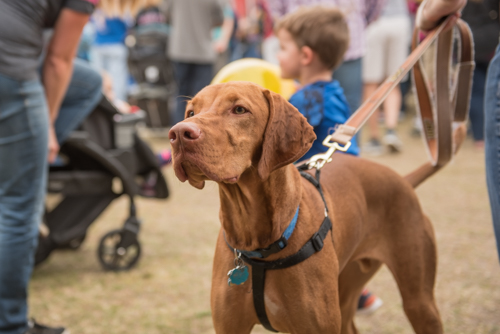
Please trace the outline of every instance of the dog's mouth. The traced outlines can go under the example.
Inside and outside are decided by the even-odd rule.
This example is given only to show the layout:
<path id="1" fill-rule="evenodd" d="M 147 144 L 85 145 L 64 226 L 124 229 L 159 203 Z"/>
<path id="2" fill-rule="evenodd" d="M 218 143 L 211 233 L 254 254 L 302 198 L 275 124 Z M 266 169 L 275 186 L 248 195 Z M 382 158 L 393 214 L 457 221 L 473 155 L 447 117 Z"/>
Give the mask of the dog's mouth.
<path id="1" fill-rule="evenodd" d="M 191 154 L 186 152 L 176 154 L 174 153 L 173 165 L 176 177 L 182 182 L 188 181 L 192 186 L 199 189 L 203 189 L 206 180 L 211 180 L 220 183 L 220 182 L 229 183 L 237 183 L 241 175 L 237 175 L 228 177 L 223 177 L 213 172 L 211 168 Z"/>

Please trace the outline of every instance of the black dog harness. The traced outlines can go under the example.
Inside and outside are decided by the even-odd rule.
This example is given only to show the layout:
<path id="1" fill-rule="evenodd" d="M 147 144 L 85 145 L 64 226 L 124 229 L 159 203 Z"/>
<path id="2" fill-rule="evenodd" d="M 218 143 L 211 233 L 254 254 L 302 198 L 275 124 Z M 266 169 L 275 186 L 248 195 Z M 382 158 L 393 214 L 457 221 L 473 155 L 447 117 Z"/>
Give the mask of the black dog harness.
<path id="1" fill-rule="evenodd" d="M 252 285 L 254 306 L 259 320 L 266 329 L 273 332 L 278 332 L 271 326 L 265 310 L 264 291 L 266 270 L 270 270 L 287 268 L 295 265 L 305 260 L 323 248 L 325 237 L 332 228 L 332 224 L 328 216 L 328 210 L 321 186 L 319 181 L 320 171 L 316 169 L 316 178 L 303 171 L 308 168 L 306 164 L 298 167 L 301 176 L 313 184 L 319 192 L 325 205 L 325 217 L 319 229 L 298 252 L 287 257 L 273 261 L 262 261 L 254 258 L 265 258 L 272 254 L 276 253 L 286 247 L 288 239 L 293 231 L 298 215 L 298 209 L 292 222 L 283 234 L 281 238 L 265 249 L 259 249 L 252 251 L 245 251 L 232 248 L 226 241 L 230 249 L 234 252 L 241 253 L 241 257 L 244 262 L 252 267 Z"/>

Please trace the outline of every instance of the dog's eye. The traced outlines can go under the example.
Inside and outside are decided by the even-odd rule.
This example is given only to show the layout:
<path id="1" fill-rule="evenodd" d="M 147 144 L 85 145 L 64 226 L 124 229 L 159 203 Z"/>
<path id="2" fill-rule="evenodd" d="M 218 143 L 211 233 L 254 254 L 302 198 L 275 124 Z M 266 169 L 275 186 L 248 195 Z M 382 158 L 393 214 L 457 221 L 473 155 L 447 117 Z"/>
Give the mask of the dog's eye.
<path id="1" fill-rule="evenodd" d="M 245 107 L 240 106 L 236 106 L 234 109 L 234 113 L 237 114 L 243 114 L 247 112 L 247 109 L 243 108 Z"/>
<path id="2" fill-rule="evenodd" d="M 189 117 L 193 117 L 195 115 L 194 112 L 195 111 L 189 111 L 187 114 L 188 119 Z"/>

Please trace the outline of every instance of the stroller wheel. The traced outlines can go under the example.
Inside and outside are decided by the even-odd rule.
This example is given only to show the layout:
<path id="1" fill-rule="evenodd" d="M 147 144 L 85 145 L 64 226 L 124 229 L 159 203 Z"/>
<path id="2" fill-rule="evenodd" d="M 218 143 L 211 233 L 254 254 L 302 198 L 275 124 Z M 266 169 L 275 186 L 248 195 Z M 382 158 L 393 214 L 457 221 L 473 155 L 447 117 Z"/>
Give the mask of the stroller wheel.
<path id="1" fill-rule="evenodd" d="M 136 264 L 141 254 L 141 248 L 136 234 L 124 229 L 116 229 L 118 230 L 113 230 L 104 235 L 101 239 L 98 250 L 98 256 L 101 263 L 105 270 L 120 271 L 128 270 Z"/>

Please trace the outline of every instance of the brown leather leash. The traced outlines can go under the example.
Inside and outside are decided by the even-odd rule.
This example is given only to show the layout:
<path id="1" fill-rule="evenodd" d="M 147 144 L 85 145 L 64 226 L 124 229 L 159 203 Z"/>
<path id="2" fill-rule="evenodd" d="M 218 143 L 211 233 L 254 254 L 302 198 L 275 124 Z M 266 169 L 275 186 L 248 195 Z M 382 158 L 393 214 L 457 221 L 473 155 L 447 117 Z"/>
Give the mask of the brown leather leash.
<path id="1" fill-rule="evenodd" d="M 399 69 L 390 77 L 385 80 L 379 87 L 344 124 L 340 125 L 333 134 L 328 136 L 324 139 L 323 144 L 329 148 L 327 152 L 313 156 L 307 163 L 309 167 L 319 169 L 331 160 L 332 155 L 336 150 L 345 151 L 349 148 L 351 139 L 383 102 L 388 95 L 413 67 L 413 80 L 418 102 L 417 107 L 423 124 L 425 141 L 430 157 L 431 162 L 421 167 L 420 173 L 428 173 L 443 166 L 450 161 L 461 142 L 453 142 L 454 133 L 452 129 L 454 122 L 456 127 L 467 120 L 469 106 L 472 76 L 474 68 L 472 34 L 467 24 L 459 19 L 456 24 L 459 39 L 460 59 L 457 65 L 457 73 L 456 82 L 450 94 L 450 87 L 449 70 L 451 66 L 453 41 L 453 29 L 442 31 L 451 18 L 447 18 L 437 27 L 428 33 L 424 40 L 418 45 L 418 30 L 414 29 L 412 48 L 412 52 Z M 436 93 L 434 98 L 425 80 L 420 64 L 420 59 L 424 53 L 435 40 L 437 40 L 437 52 L 435 65 L 436 77 Z"/>

